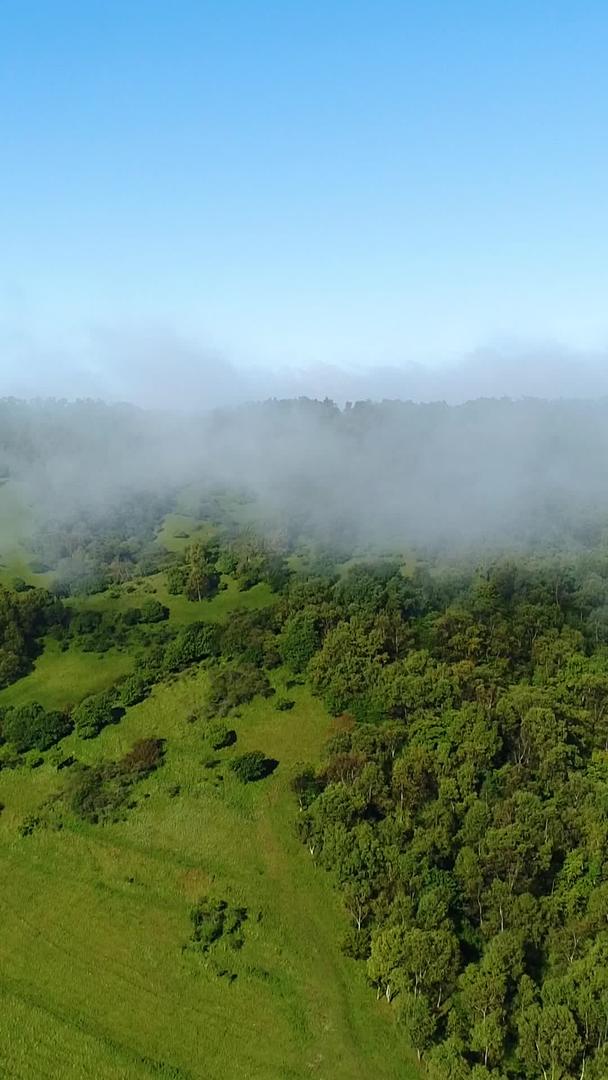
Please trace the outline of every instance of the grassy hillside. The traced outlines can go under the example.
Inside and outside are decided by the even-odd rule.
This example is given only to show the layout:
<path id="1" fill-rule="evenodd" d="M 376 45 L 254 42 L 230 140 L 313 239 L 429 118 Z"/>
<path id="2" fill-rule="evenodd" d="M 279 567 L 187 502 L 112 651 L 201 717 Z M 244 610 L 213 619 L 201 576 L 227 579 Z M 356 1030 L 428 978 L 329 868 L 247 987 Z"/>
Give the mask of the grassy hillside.
<path id="1" fill-rule="evenodd" d="M 256 699 L 231 720 L 238 733 L 235 746 L 211 756 L 205 746 L 200 723 L 187 720 L 204 693 L 205 670 L 199 667 L 156 687 L 148 700 L 128 710 L 121 722 L 84 743 L 74 735 L 62 741 L 61 753 L 87 762 L 120 757 L 143 735 L 166 738 L 166 764 L 136 788 L 136 803 L 123 821 L 104 826 L 71 823 L 60 831 L 44 828 L 20 837 L 19 824 L 65 781 L 49 753 L 42 767 L 0 771 L 0 872 L 0 1075 L 18 1078 L 205 1078 L 364 1080 L 371 1076 L 403 1080 L 416 1076 L 402 1036 L 384 1001 L 376 1002 L 360 966 L 343 956 L 338 945 L 346 925 L 338 897 L 295 835 L 296 804 L 289 790 L 290 767 L 300 760 L 317 760 L 332 726 L 328 715 L 303 686 L 288 690 L 297 705 L 288 712 L 276 711 L 271 700 Z M 0 695 L 0 704 L 35 700 L 54 708 L 109 685 L 134 663 L 128 652 L 92 656 L 48 643 L 33 672 Z M 219 943 L 205 957 L 183 948 L 191 935 L 190 908 L 203 894 L 247 908 L 243 948 L 237 952 Z M 169 604 L 174 622 L 228 617 L 234 606 L 267 603 L 272 598 L 264 585 L 240 594 L 232 583 L 212 601 L 200 605 L 165 595 L 161 579 L 149 579 L 111 600 L 106 593 L 86 600 L 89 605 L 137 603 L 145 589 Z M 231 755 L 258 748 L 280 763 L 273 774 L 261 782 L 242 786 L 227 767 Z M 279 670 L 273 677 L 279 691 L 284 690 L 285 674 Z"/>
<path id="2" fill-rule="evenodd" d="M 302 758 L 315 758 L 328 732 L 328 719 L 304 689 L 297 689 L 297 706 L 287 715 L 258 702 L 244 709 L 238 722 L 238 750 L 260 748 L 281 762 L 273 776 L 258 784 L 241 787 L 224 765 L 232 750 L 216 755 L 219 765 L 206 769 L 200 729 L 185 719 L 200 696 L 202 675 L 193 674 L 156 690 L 148 701 L 130 710 L 120 725 L 83 744 L 72 735 L 62 746 L 84 760 L 118 756 L 138 737 L 149 733 L 168 739 L 167 764 L 138 790 L 138 804 L 125 822 L 104 827 L 83 825 L 59 833 L 41 830 L 26 838 L 17 837 L 17 825 L 59 782 L 50 763 L 34 771 L 17 770 L 0 775 L 0 797 L 7 807 L 0 820 L 0 856 L 3 866 L 0 1004 L 1 1060 L 5 1076 L 56 1077 L 58 1054 L 69 1056 L 64 1076 L 321 1077 L 329 1078 L 407 1077 L 406 1051 L 392 1021 L 364 983 L 361 969 L 340 955 L 341 914 L 324 872 L 317 870 L 293 832 L 294 803 L 287 788 L 289 765 Z M 222 951 L 209 962 L 180 950 L 190 934 L 188 911 L 193 900 L 206 893 L 244 905 L 250 911 L 241 952 Z M 238 976 L 232 983 L 216 972 L 226 966 Z"/>

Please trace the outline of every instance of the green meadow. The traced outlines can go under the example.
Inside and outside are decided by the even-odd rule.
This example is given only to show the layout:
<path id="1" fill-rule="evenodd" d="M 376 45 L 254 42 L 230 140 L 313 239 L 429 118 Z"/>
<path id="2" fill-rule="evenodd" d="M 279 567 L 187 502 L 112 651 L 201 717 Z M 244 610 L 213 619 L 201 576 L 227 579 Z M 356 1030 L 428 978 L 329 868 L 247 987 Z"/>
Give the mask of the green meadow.
<path id="1" fill-rule="evenodd" d="M 278 712 L 271 699 L 256 699 L 229 719 L 238 736 L 233 747 L 211 754 L 204 742 L 202 724 L 190 718 L 205 693 L 206 670 L 196 667 L 155 687 L 149 699 L 127 710 L 121 721 L 87 742 L 72 734 L 38 766 L 0 771 L 0 872 L 0 1076 L 13 1078 L 159 1078 L 318 1080 L 409 1080 L 417 1075 L 392 1010 L 366 984 L 364 967 L 341 954 L 339 943 L 347 924 L 338 895 L 296 836 L 297 805 L 289 789 L 290 770 L 298 761 L 318 761 L 333 722 L 304 686 L 289 687 L 295 708 Z M 22 837 L 18 826 L 65 782 L 57 758 L 73 755 L 83 763 L 117 759 L 142 736 L 166 739 L 164 766 L 135 787 L 135 804 L 121 821 L 101 826 L 68 820 L 62 829 L 44 827 Z M 127 651 L 93 655 L 47 643 L 32 672 L 0 694 L 0 704 L 40 701 L 46 707 L 59 707 L 109 686 L 135 664 Z M 176 624 L 199 619 L 228 619 L 235 608 L 273 602 L 265 585 L 240 594 L 232 582 L 212 600 L 195 604 L 166 594 L 162 574 L 83 601 L 86 606 L 128 606 L 151 594 L 166 603 Z M 242 949 L 234 950 L 219 941 L 206 956 L 186 947 L 191 934 L 190 908 L 203 895 L 247 908 Z M 256 783 L 241 785 L 228 768 L 231 755 L 258 748 L 279 763 L 272 775 Z M 187 531 L 182 518 L 168 522 L 160 539 L 167 546 L 180 543 L 174 532 Z M 285 673 L 280 669 L 272 675 L 278 691 L 285 694 Z"/>

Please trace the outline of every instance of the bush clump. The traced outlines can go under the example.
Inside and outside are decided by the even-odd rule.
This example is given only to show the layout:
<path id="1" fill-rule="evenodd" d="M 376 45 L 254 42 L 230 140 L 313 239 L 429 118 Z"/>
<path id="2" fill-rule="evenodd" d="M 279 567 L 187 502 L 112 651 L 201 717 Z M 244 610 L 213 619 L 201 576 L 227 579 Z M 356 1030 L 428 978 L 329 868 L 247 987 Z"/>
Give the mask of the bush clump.
<path id="1" fill-rule="evenodd" d="M 87 697 L 74 709 L 73 718 L 77 734 L 82 738 L 86 739 L 95 737 L 102 729 L 110 724 L 117 723 L 124 714 L 124 708 L 117 704 L 115 692 L 110 691 Z"/>
<path id="2" fill-rule="evenodd" d="M 228 727 L 223 721 L 219 720 L 211 723 L 206 727 L 204 735 L 206 740 L 214 751 L 220 750 L 236 743 L 236 732 Z"/>
<path id="3" fill-rule="evenodd" d="M 141 607 L 141 621 L 144 623 L 156 623 L 166 621 L 169 617 L 169 609 L 159 601 L 155 599 L 149 599 L 144 601 Z"/>
<path id="4" fill-rule="evenodd" d="M 247 908 L 229 905 L 227 901 L 223 900 L 214 901 L 209 898 L 202 898 L 192 910 L 190 915 L 193 928 L 191 940 L 191 945 L 203 952 L 208 952 L 211 946 L 223 938 L 233 948 L 239 948 L 244 944 L 243 925 L 247 918 Z"/>
<path id="5" fill-rule="evenodd" d="M 266 777 L 276 768 L 277 762 L 272 759 L 267 758 L 263 751 L 255 750 L 243 754 L 233 759 L 230 764 L 230 767 L 240 781 L 244 783 L 257 781 Z"/>
<path id="6" fill-rule="evenodd" d="M 138 704 L 148 696 L 150 689 L 148 682 L 144 677 L 138 674 L 133 674 L 125 679 L 118 688 L 120 705 L 128 707 Z"/>
<path id="7" fill-rule="evenodd" d="M 49 749 L 72 731 L 73 727 L 72 721 L 67 713 L 58 711 L 46 711 L 41 704 L 35 702 L 30 704 L 6 709 L 0 717 L 0 730 L 3 739 L 21 753 L 33 749 L 41 751 Z"/>
<path id="8" fill-rule="evenodd" d="M 289 711 L 294 708 L 295 704 L 295 700 L 282 696 L 281 696 L 276 699 L 275 704 L 275 708 L 279 711 Z"/>
<path id="9" fill-rule="evenodd" d="M 237 666 L 232 664 L 220 667 L 211 673 L 207 697 L 207 709 L 209 714 L 223 716 L 227 715 L 231 709 L 248 702 L 258 695 L 269 697 L 275 693 L 265 672 L 252 664 L 244 664 Z"/>
<path id="10" fill-rule="evenodd" d="M 71 777 L 66 791 L 68 804 L 73 812 L 84 820 L 94 824 L 116 819 L 127 806 L 134 784 L 157 769 L 162 763 L 164 755 L 164 740 L 152 738 L 138 740 L 121 760 L 108 762 L 93 766 L 80 766 Z"/>
<path id="11" fill-rule="evenodd" d="M 181 670 L 194 663 L 201 661 L 218 654 L 219 648 L 219 639 L 218 630 L 215 625 L 202 622 L 195 622 L 181 631 L 167 647 L 164 655 L 163 666 L 165 673 L 171 673 Z"/>

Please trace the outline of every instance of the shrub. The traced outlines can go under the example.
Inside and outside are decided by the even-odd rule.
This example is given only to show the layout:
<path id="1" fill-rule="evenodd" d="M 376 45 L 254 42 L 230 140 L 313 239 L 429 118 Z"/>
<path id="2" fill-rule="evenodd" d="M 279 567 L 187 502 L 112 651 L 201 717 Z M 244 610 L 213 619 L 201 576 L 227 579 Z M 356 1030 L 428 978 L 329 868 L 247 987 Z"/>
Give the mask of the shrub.
<path id="1" fill-rule="evenodd" d="M 277 762 L 272 759 L 267 758 L 263 752 L 259 751 L 251 751 L 234 758 L 230 764 L 230 768 L 241 782 L 253 782 L 266 777 L 276 768 Z"/>
<path id="2" fill-rule="evenodd" d="M 73 718 L 77 734 L 84 739 L 95 737 L 105 726 L 118 722 L 125 710 L 116 704 L 115 694 L 111 691 L 85 698 L 74 710 Z"/>
<path id="3" fill-rule="evenodd" d="M 290 781 L 290 787 L 292 791 L 296 796 L 298 800 L 300 811 L 307 809 L 318 795 L 322 789 L 322 785 L 311 765 L 296 765 Z"/>
<path id="4" fill-rule="evenodd" d="M 136 774 L 138 778 L 142 777 L 156 770 L 162 763 L 165 752 L 165 740 L 155 738 L 143 738 L 135 742 L 131 749 L 120 761 L 121 767 L 131 774 Z"/>
<path id="5" fill-rule="evenodd" d="M 359 930 L 351 926 L 343 936 L 341 942 L 341 950 L 345 955 L 357 960 L 365 960 L 369 958 L 371 936 L 370 932 L 366 927 Z"/>
<path id="6" fill-rule="evenodd" d="M 74 635 L 81 636 L 93 633 L 99 629 L 102 621 L 102 615 L 100 612 L 91 610 L 77 612 L 71 619 L 70 627 Z"/>
<path id="7" fill-rule="evenodd" d="M 82 765 L 72 773 L 66 789 L 68 803 L 75 814 L 93 824 L 116 819 L 129 804 L 129 799 L 133 785 L 159 767 L 164 758 L 164 740 L 150 738 L 139 740 L 121 760 L 108 762 L 91 767 Z"/>
<path id="8" fill-rule="evenodd" d="M 14 746 L 19 753 L 32 749 L 42 751 L 50 748 L 71 732 L 73 725 L 68 715 L 57 711 L 47 712 L 38 702 L 8 709 L 1 720 L 1 727 L 3 738 Z"/>
<path id="9" fill-rule="evenodd" d="M 26 837 L 32 834 L 42 823 L 41 818 L 35 814 L 30 814 L 23 820 L 19 828 L 19 833 L 22 837 Z"/>
<path id="10" fill-rule="evenodd" d="M 22 577 L 15 577 L 12 582 L 12 587 L 15 592 L 20 593 L 26 592 L 32 588 Z"/>
<path id="11" fill-rule="evenodd" d="M 138 607 L 128 608 L 123 614 L 122 612 L 122 621 L 124 626 L 131 627 L 139 624 L 142 620 L 142 612 Z"/>
<path id="12" fill-rule="evenodd" d="M 20 767 L 23 763 L 23 758 L 11 745 L 6 745 L 4 746 L 0 746 L 0 772 L 4 769 L 14 769 Z"/>
<path id="13" fill-rule="evenodd" d="M 273 695 L 274 691 L 265 672 L 254 665 L 244 664 L 239 666 L 229 665 L 219 668 L 211 674 L 207 695 L 207 708 L 209 713 L 215 713 L 222 716 L 227 714 L 230 710 L 253 699 L 258 694 L 268 698 Z"/>
<path id="14" fill-rule="evenodd" d="M 145 678 L 137 673 L 129 676 L 120 684 L 119 691 L 120 705 L 127 707 L 132 706 L 144 700 L 149 692 L 149 685 Z"/>
<path id="15" fill-rule="evenodd" d="M 191 944 L 204 952 L 208 952 L 212 944 L 225 936 L 232 948 L 240 948 L 244 941 L 242 927 L 247 918 L 247 908 L 231 906 L 225 900 L 213 901 L 208 898 L 202 898 L 191 911 L 190 915 L 193 926 Z"/>
<path id="16" fill-rule="evenodd" d="M 126 802 L 131 785 L 131 777 L 115 762 L 92 766 L 79 766 L 70 779 L 67 791 L 69 805 L 76 815 L 93 824 L 113 819 Z"/>
<path id="17" fill-rule="evenodd" d="M 183 629 L 169 645 L 166 650 L 163 665 L 165 672 L 172 672 L 181 670 L 191 664 L 218 654 L 218 628 L 214 625 L 201 622 L 196 622 Z"/>
<path id="18" fill-rule="evenodd" d="M 169 617 L 169 609 L 159 601 L 154 599 L 148 599 L 143 602 L 141 609 L 141 621 L 144 623 L 155 623 L 167 620 Z"/>
<path id="19" fill-rule="evenodd" d="M 187 568 L 182 564 L 170 568 L 167 572 L 167 588 L 170 595 L 178 595 L 183 593 L 187 578 Z"/>
<path id="20" fill-rule="evenodd" d="M 147 683 L 152 684 L 157 682 L 162 676 L 165 666 L 165 655 L 166 649 L 157 644 L 148 650 L 138 664 L 138 673 Z"/>
<path id="21" fill-rule="evenodd" d="M 223 721 L 219 720 L 209 724 L 205 731 L 205 738 L 209 743 L 213 750 L 219 750 L 234 744 L 236 740 L 236 732 L 228 727 Z"/>
<path id="22" fill-rule="evenodd" d="M 295 705 L 295 701 L 291 699 L 282 696 L 277 698 L 275 704 L 275 708 L 279 711 L 288 711 L 292 709 Z"/>

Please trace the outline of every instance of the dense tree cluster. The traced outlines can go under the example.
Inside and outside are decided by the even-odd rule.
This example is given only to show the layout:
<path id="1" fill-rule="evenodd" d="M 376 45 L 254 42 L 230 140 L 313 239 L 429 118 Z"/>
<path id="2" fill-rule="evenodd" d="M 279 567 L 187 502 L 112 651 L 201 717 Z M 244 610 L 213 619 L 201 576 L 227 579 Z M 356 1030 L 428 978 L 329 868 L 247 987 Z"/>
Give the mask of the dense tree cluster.
<path id="1" fill-rule="evenodd" d="M 147 599 L 139 606 L 130 606 L 123 611 L 117 610 L 102 611 L 91 608 L 69 611 L 65 623 L 53 629 L 53 635 L 60 643 L 63 649 L 73 644 L 84 652 L 102 653 L 114 648 L 120 649 L 139 643 L 146 644 L 153 640 L 157 641 L 172 636 L 172 631 L 164 625 L 169 615 L 169 609 L 155 599 Z"/>
<path id="2" fill-rule="evenodd" d="M 0 586 L 0 690 L 25 674 L 30 670 L 33 658 L 37 655 L 41 637 L 52 627 L 65 625 L 68 615 L 60 602 L 44 589 L 29 589 L 17 591 Z"/>
<path id="3" fill-rule="evenodd" d="M 0 470 L 25 488 L 49 527 L 36 557 L 60 570 L 64 589 L 89 589 L 108 576 L 138 573 L 146 559 L 158 559 L 158 550 L 131 551 L 131 538 L 144 536 L 133 508 L 130 522 L 117 521 L 108 534 L 114 549 L 97 558 L 87 539 L 88 519 L 109 520 L 116 507 L 131 505 L 145 492 L 169 509 L 176 492 L 189 484 L 199 516 L 229 525 L 244 520 L 242 503 L 260 495 L 267 510 L 291 538 L 316 536 L 350 548 L 367 544 L 441 546 L 446 552 L 472 544 L 532 550 L 552 544 L 562 549 L 592 548 L 602 543 L 606 528 L 605 464 L 608 447 L 607 401 L 476 400 L 452 407 L 443 402 L 359 401 L 340 409 L 333 401 L 302 398 L 253 404 L 204 416 L 173 415 L 92 401 L 0 401 Z M 83 519 L 85 540 L 79 543 L 78 529 L 64 552 L 61 522 L 70 516 Z M 239 559 L 243 582 L 260 580 L 256 558 Z M 243 489 L 232 501 L 233 513 L 217 487 Z M 255 506 L 246 519 L 256 523 Z"/>
<path id="4" fill-rule="evenodd" d="M 220 586 L 222 575 L 228 575 L 236 581 L 241 590 L 247 590 L 264 581 L 275 591 L 281 591 L 289 577 L 289 571 L 283 553 L 276 550 L 267 540 L 248 529 L 235 531 L 227 530 L 222 545 L 215 539 L 193 542 L 186 547 L 182 558 L 175 562 L 167 571 L 168 591 L 173 594 L 183 594 L 193 601 L 212 598 Z"/>
<path id="5" fill-rule="evenodd" d="M 39 703 L 35 703 L 0 709 L 0 741 L 8 743 L 20 754 L 32 749 L 44 751 L 50 748 L 71 732 L 74 724 L 67 712 L 45 710 Z"/>
<path id="6" fill-rule="evenodd" d="M 605 1077 L 608 1071 L 608 658 L 601 616 L 606 600 L 608 565 L 600 559 L 502 563 L 480 573 L 457 567 L 415 570 L 408 578 L 387 565 L 356 567 L 337 581 L 295 583 L 283 598 L 284 640 L 300 625 L 305 656 L 312 626 L 322 628 L 323 642 L 307 663 L 311 684 L 340 722 L 322 769 L 302 768 L 293 781 L 300 807 L 299 829 L 313 857 L 335 875 L 349 919 L 344 950 L 366 962 L 370 982 L 394 1005 L 414 1047 L 434 1077 Z"/>

